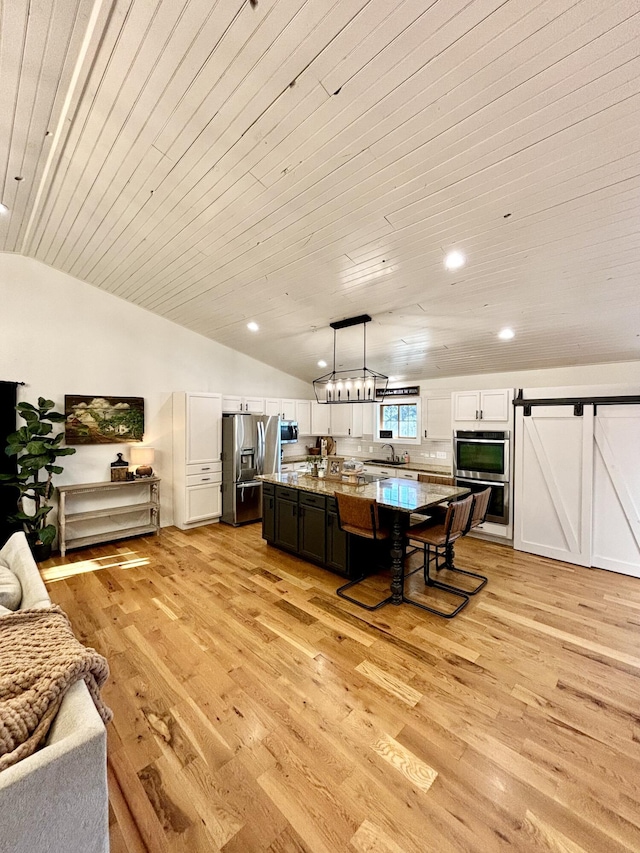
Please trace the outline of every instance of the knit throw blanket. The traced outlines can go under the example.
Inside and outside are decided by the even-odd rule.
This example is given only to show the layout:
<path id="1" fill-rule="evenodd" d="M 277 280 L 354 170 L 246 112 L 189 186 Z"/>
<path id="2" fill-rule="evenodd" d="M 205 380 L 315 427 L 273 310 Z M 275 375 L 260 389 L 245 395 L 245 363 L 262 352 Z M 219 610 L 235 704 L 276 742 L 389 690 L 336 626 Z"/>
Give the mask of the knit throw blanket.
<path id="1" fill-rule="evenodd" d="M 109 675 L 107 660 L 93 649 L 84 647 L 74 636 L 67 616 L 57 605 L 47 609 L 29 609 L 5 615 L 0 617 L 0 772 L 32 753 L 44 742 L 68 688 L 83 678 L 105 725 L 113 715 L 100 698 L 100 690 Z"/>

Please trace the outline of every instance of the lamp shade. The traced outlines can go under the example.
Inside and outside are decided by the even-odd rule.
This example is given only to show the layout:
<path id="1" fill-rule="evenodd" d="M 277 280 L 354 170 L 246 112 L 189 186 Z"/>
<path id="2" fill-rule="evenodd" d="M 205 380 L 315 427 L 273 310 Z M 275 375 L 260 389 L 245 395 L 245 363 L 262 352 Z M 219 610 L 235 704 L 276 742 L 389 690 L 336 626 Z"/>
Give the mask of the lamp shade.
<path id="1" fill-rule="evenodd" d="M 133 446 L 131 449 L 131 461 L 133 465 L 140 466 L 150 466 L 153 464 L 155 456 L 154 448 L 149 446 Z"/>

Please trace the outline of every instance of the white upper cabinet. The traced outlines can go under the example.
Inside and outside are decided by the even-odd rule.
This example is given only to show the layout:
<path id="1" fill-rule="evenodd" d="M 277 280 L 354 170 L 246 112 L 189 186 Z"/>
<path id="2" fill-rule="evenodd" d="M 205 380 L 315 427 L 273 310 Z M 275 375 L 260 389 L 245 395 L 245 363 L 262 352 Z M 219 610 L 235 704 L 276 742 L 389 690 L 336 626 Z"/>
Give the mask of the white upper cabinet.
<path id="1" fill-rule="evenodd" d="M 243 398 L 239 396 L 234 396 L 224 395 L 222 398 L 222 411 L 228 413 L 243 412 Z"/>
<path id="2" fill-rule="evenodd" d="M 281 416 L 283 420 L 287 420 L 296 421 L 296 400 L 282 399 L 281 402 Z"/>
<path id="3" fill-rule="evenodd" d="M 452 440 L 451 392 L 440 394 L 427 395 L 422 397 L 422 440 Z"/>
<path id="4" fill-rule="evenodd" d="M 264 398 L 246 397 L 244 400 L 244 411 L 253 414 L 265 414 L 265 402 Z"/>
<path id="5" fill-rule="evenodd" d="M 511 418 L 512 389 L 494 389 L 486 391 L 453 392 L 453 421 L 458 422 L 467 422 L 478 421 L 508 423 Z"/>
<path id="6" fill-rule="evenodd" d="M 311 408 L 311 435 L 320 436 L 330 435 L 330 412 L 331 406 L 327 404 L 322 404 L 312 401 Z"/>
<path id="7" fill-rule="evenodd" d="M 296 414 L 295 419 L 298 423 L 299 431 L 299 436 L 308 436 L 313 434 L 311 428 L 311 400 L 296 400 Z"/>
<path id="8" fill-rule="evenodd" d="M 285 420 L 296 421 L 296 400 L 287 399 L 266 398 L 264 413 L 268 415 L 276 415 Z"/>
<path id="9" fill-rule="evenodd" d="M 281 416 L 281 400 L 277 399 L 267 398 L 265 401 L 265 414 L 272 416 Z"/>
<path id="10" fill-rule="evenodd" d="M 264 398 L 250 397 L 243 397 L 231 395 L 226 395 L 222 397 L 222 411 L 226 413 L 241 413 L 264 414 L 265 408 L 265 402 Z"/>
<path id="11" fill-rule="evenodd" d="M 185 395 L 186 409 L 186 440 L 185 445 L 186 459 L 182 461 L 188 464 L 219 461 L 221 449 L 221 397 L 216 394 L 205 394 L 189 393 Z"/>
<path id="12" fill-rule="evenodd" d="M 368 404 L 358 404 L 342 403 L 340 404 L 327 405 L 331 409 L 330 420 L 330 434 L 334 437 L 361 437 L 363 433 L 363 407 Z"/>
<path id="13" fill-rule="evenodd" d="M 362 429 L 361 436 L 372 436 L 374 435 L 376 408 L 375 403 L 359 404 L 362 411 Z"/>

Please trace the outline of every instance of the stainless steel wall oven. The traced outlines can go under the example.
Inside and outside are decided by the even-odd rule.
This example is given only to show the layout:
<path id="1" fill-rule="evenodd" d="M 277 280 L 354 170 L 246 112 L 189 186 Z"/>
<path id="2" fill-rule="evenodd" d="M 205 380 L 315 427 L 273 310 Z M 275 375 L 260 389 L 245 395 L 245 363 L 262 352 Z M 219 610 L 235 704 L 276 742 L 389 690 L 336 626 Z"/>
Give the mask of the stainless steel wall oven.
<path id="1" fill-rule="evenodd" d="M 491 497 L 486 521 L 508 526 L 510 518 L 509 493 L 510 467 L 510 457 L 509 453 L 510 437 L 508 431 L 483 431 L 459 430 L 454 432 L 454 473 L 456 485 L 468 488 L 475 493 L 491 486 Z"/>

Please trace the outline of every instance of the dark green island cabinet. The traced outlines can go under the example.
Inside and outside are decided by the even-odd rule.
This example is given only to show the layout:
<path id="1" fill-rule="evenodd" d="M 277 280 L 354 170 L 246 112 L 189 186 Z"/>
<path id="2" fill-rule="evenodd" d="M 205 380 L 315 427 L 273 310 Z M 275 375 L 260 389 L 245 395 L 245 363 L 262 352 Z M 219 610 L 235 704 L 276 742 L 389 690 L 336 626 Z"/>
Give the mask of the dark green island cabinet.
<path id="1" fill-rule="evenodd" d="M 274 546 L 298 555 L 345 577 L 351 577 L 351 566 L 358 563 L 353 549 L 358 547 L 354 540 L 341 530 L 338 523 L 337 507 L 335 498 L 270 483 L 263 482 L 263 538 Z"/>

